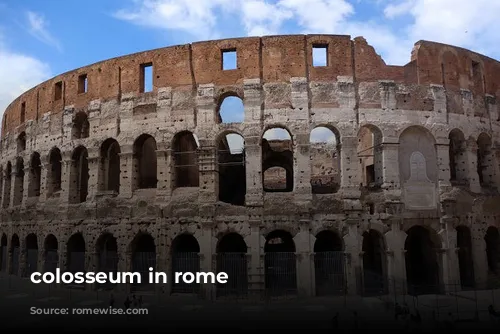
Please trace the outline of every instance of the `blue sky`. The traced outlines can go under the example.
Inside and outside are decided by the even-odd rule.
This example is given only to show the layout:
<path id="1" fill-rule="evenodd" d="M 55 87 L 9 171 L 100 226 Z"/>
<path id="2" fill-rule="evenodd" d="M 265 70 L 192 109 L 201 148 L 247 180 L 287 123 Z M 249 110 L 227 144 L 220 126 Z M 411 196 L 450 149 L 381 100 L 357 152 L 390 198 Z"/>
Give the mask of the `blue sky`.
<path id="1" fill-rule="evenodd" d="M 347 34 L 353 37 L 364 36 L 388 64 L 402 65 L 408 62 L 413 44 L 422 38 L 466 47 L 498 59 L 500 58 L 500 26 L 498 18 L 500 11 L 500 0 L 271 0 L 100 0 L 72 1 L 50 0 L 0 0 L 0 114 L 16 96 L 31 87 L 57 74 L 102 60 L 143 50 L 210 39 L 278 34 L 307 33 Z"/>

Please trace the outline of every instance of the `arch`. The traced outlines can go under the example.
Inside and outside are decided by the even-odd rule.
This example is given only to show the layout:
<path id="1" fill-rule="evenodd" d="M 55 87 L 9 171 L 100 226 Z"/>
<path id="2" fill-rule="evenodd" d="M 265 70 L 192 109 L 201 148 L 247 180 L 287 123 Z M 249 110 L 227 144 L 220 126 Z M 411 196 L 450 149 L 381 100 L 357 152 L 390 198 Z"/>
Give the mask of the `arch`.
<path id="1" fill-rule="evenodd" d="M 403 130 L 399 138 L 398 158 L 399 170 L 399 176 L 402 187 L 405 200 L 408 207 L 411 210 L 416 208 L 421 209 L 434 209 L 437 205 L 436 185 L 438 178 L 438 167 L 435 140 L 432 134 L 426 129 L 420 126 L 411 126 Z M 426 196 L 421 196 L 422 199 L 426 199 L 427 202 L 420 200 L 415 202 L 410 195 L 412 185 L 416 185 L 422 188 Z"/>
<path id="2" fill-rule="evenodd" d="M 82 203 L 87 200 L 88 190 L 89 171 L 88 162 L 88 153 L 87 149 L 83 146 L 77 146 L 73 151 L 71 159 L 71 167 L 70 172 L 71 180 L 69 188 L 70 194 L 70 203 Z"/>
<path id="3" fill-rule="evenodd" d="M 141 283 L 136 282 L 132 285 L 133 290 L 148 290 L 154 288 L 153 283 L 150 284 L 148 279 L 149 267 L 156 271 L 156 246 L 154 238 L 150 234 L 143 232 L 138 233 L 130 244 L 131 254 L 132 271 L 137 272 L 141 274 Z"/>
<path id="4" fill-rule="evenodd" d="M 449 136 L 449 153 L 450 175 L 450 181 L 455 185 L 467 185 L 469 176 L 468 167 L 468 161 L 466 149 L 467 149 L 467 144 L 464 133 L 460 130 L 455 128 L 456 129 L 451 130 Z"/>
<path id="5" fill-rule="evenodd" d="M 26 142 L 27 142 L 26 138 L 26 134 L 23 130 L 18 136 L 16 141 L 17 145 L 17 152 L 18 154 L 26 150 Z"/>
<path id="6" fill-rule="evenodd" d="M 358 132 L 357 139 L 358 139 L 357 152 L 358 160 L 361 166 L 362 180 L 362 186 L 370 190 L 373 189 L 377 189 L 383 184 L 383 167 L 382 148 L 383 136 L 381 130 L 377 127 L 370 124 L 362 126 Z"/>
<path id="7" fill-rule="evenodd" d="M 79 272 L 86 272 L 86 246 L 84 238 L 82 233 L 75 233 L 68 239 L 66 248 L 67 254 L 67 271 L 74 273 Z"/>
<path id="8" fill-rule="evenodd" d="M 98 268 L 98 272 L 114 273 L 118 273 L 118 248 L 117 239 L 110 233 L 107 232 L 100 235 L 96 242 L 96 248 Z M 108 282 L 100 285 L 105 289 L 113 288 L 114 285 Z"/>
<path id="9" fill-rule="evenodd" d="M 479 182 L 481 186 L 487 188 L 495 186 L 495 172 L 494 159 L 492 159 L 492 140 L 490 136 L 486 133 L 482 133 L 478 136 L 477 143 L 477 171 L 479 178 Z"/>
<path id="10" fill-rule="evenodd" d="M 405 242 L 405 259 L 408 290 L 411 295 L 439 293 L 441 280 L 439 267 L 438 256 L 436 250 L 439 246 L 436 242 L 437 237 L 434 231 L 421 225 L 415 225 L 407 231 L 407 236 Z"/>
<path id="11" fill-rule="evenodd" d="M 29 277 L 32 273 L 37 271 L 38 267 L 38 242 L 36 234 L 31 233 L 27 235 L 25 240 L 26 248 L 26 260 L 25 258 L 26 270 L 25 277 Z"/>
<path id="12" fill-rule="evenodd" d="M 134 160 L 136 177 L 135 175 L 136 183 L 135 189 L 149 189 L 157 187 L 157 144 L 155 138 L 148 134 L 142 134 L 134 141 Z"/>
<path id="13" fill-rule="evenodd" d="M 283 230 L 274 230 L 267 235 L 264 248 L 265 256 L 264 260 L 265 264 L 265 285 L 266 293 L 271 296 L 297 294 L 297 276 L 295 248 L 295 244 L 291 234 Z"/>
<path id="14" fill-rule="evenodd" d="M 384 240 L 382 235 L 378 230 L 371 229 L 363 233 L 363 242 L 362 246 L 363 256 L 363 277 L 364 295 L 376 295 L 385 294 L 387 291 L 387 277 L 386 273 L 387 267 L 386 262 Z"/>
<path id="15" fill-rule="evenodd" d="M 269 128 L 263 133 L 262 140 L 262 181 L 264 191 L 269 192 L 292 192 L 294 187 L 293 162 L 293 143 L 291 133 L 284 127 L 275 126 Z M 273 169 L 268 172 L 272 167 L 279 167 Z"/>
<path id="16" fill-rule="evenodd" d="M 87 113 L 83 111 L 78 111 L 75 115 L 73 119 L 72 134 L 72 139 L 81 139 L 88 138 L 89 136 L 90 128 L 90 124 L 89 122 Z"/>
<path id="17" fill-rule="evenodd" d="M 225 272 L 228 276 L 228 280 L 226 284 L 217 284 L 217 295 L 218 297 L 230 295 L 235 295 L 237 296 L 246 295 L 248 291 L 247 249 L 247 245 L 241 235 L 233 232 L 225 235 L 218 241 L 217 248 L 217 272 Z"/>
<path id="18" fill-rule="evenodd" d="M 17 234 L 13 234 L 11 238 L 11 242 L 10 251 L 12 255 L 11 256 L 11 261 L 10 274 L 13 275 L 19 275 L 19 265 L 21 249 L 20 248 L 20 240 Z"/>
<path id="19" fill-rule="evenodd" d="M 496 281 L 500 276 L 500 236 L 499 229 L 493 226 L 489 226 L 487 230 L 484 238 L 486 245 L 486 252 L 488 268 L 488 277 L 490 281 Z"/>
<path id="20" fill-rule="evenodd" d="M 237 93 L 233 92 L 227 92 L 222 95 L 218 102 L 217 109 L 217 123 L 243 123 L 245 118 L 244 105 L 242 98 L 239 97 Z"/>
<path id="21" fill-rule="evenodd" d="M 337 233 L 329 230 L 323 230 L 316 235 L 316 239 L 314 245 L 314 257 L 315 277 L 316 295 L 320 296 L 325 295 L 339 295 L 345 292 L 345 258 L 343 250 L 344 247 L 342 239 Z"/>
<path id="22" fill-rule="evenodd" d="M 200 271 L 200 256 L 199 258 L 200 247 L 196 238 L 191 234 L 183 233 L 174 238 L 171 245 L 172 263 L 172 276 L 177 272 L 190 272 L 194 273 Z M 172 286 L 172 293 L 198 293 L 200 286 L 194 283 L 188 284 L 182 281 L 178 283 L 174 282 Z"/>
<path id="23" fill-rule="evenodd" d="M 100 180 L 100 189 L 106 191 L 111 191 L 119 193 L 120 181 L 120 155 L 121 151 L 118 142 L 112 138 L 108 138 L 101 144 L 100 151 L 100 170 L 102 171 Z"/>
<path id="24" fill-rule="evenodd" d="M 59 262 L 58 245 L 58 240 L 52 233 L 46 236 L 44 243 L 44 272 L 50 272 L 55 273 L 57 267 Z"/>
<path id="25" fill-rule="evenodd" d="M 3 232 L 0 242 L 0 250 L 1 254 L 0 259 L 1 262 L 0 269 L 1 272 L 5 272 L 7 271 L 8 257 L 8 244 L 7 235 Z"/>
<path id="26" fill-rule="evenodd" d="M 172 141 L 174 169 L 174 183 L 176 188 L 187 187 L 199 187 L 199 176 L 198 153 L 199 144 L 195 135 L 189 131 L 181 131 L 175 135 Z"/>
<path id="27" fill-rule="evenodd" d="M 47 193 L 48 197 L 55 197 L 61 190 L 62 163 L 62 158 L 61 151 L 57 147 L 53 147 L 49 153 L 49 161 L 50 167 L 48 173 L 48 180 L 49 178 Z"/>
<path id="28" fill-rule="evenodd" d="M 30 170 L 28 186 L 28 197 L 32 198 L 33 197 L 37 197 L 40 195 L 41 179 L 41 172 L 42 166 L 40 154 L 37 152 L 33 152 L 30 158 Z"/>
<path id="29" fill-rule="evenodd" d="M 458 260 L 460 279 L 462 289 L 473 288 L 475 284 L 474 269 L 473 263 L 472 244 L 472 236 L 469 227 L 462 225 L 456 226 L 456 235 L 457 233 L 456 242 L 457 242 L 456 246 L 458 250 Z"/>
<path id="30" fill-rule="evenodd" d="M 340 167 L 340 149 L 338 131 L 334 131 L 330 127 L 318 126 L 311 130 L 309 141 L 310 147 L 311 175 L 311 184 L 312 192 L 316 194 L 336 193 L 340 187 L 341 170 Z"/>
<path id="31" fill-rule="evenodd" d="M 8 161 L 6 167 L 5 171 L 5 175 L 3 191 L 3 208 L 7 208 L 10 206 L 11 192 L 11 185 L 12 165 L 10 161 Z"/>
<path id="32" fill-rule="evenodd" d="M 25 174 L 24 169 L 24 161 L 21 157 L 17 157 L 16 161 L 15 170 L 16 174 L 15 175 L 14 192 L 13 197 L 13 204 L 14 206 L 18 206 L 22 204 L 24 185 L 24 178 Z"/>
<path id="33" fill-rule="evenodd" d="M 244 138 L 240 135 L 234 132 L 227 132 L 219 136 L 217 143 L 217 150 L 218 176 L 219 192 L 218 197 L 220 201 L 231 204 L 240 206 L 245 204 L 246 186 L 246 169 L 244 143 Z"/>

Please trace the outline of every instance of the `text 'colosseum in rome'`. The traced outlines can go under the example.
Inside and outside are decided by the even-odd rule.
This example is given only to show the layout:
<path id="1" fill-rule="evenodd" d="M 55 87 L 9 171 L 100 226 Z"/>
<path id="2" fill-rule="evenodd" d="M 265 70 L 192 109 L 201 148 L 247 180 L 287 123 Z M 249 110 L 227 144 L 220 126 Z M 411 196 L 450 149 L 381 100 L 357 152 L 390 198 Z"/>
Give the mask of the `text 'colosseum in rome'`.
<path id="1" fill-rule="evenodd" d="M 394 288 L 412 293 L 441 294 L 451 290 L 500 286 L 500 116 L 497 99 L 500 95 L 500 62 L 462 48 L 425 41 L 417 41 L 405 66 L 388 66 L 364 38 L 335 35 L 289 35 L 208 41 L 163 48 L 111 59 L 61 74 L 25 92 L 9 105 L 2 119 L 1 158 L 1 271 L 26 278 L 34 271 L 131 271 L 147 274 L 150 266 L 162 272 L 213 271 L 229 273 L 229 283 L 223 285 L 172 283 L 119 286 L 115 289 L 154 290 L 164 293 L 195 293 L 207 298 L 235 295 L 369 295 L 390 293 Z M 232 67 L 226 68 L 225 56 L 235 60 Z M 85 289 L 105 288 L 86 285 Z"/>

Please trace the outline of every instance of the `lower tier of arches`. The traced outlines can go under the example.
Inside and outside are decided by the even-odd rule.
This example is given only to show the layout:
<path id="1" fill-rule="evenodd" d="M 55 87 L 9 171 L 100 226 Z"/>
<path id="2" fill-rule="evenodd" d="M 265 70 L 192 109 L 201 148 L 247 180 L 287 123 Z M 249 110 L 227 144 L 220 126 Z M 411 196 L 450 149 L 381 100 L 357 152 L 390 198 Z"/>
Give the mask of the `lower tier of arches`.
<path id="1" fill-rule="evenodd" d="M 339 223 L 306 221 L 279 223 L 251 222 L 211 224 L 190 223 L 180 224 L 167 224 L 149 223 L 102 226 L 85 222 L 77 228 L 66 225 L 56 226 L 52 225 L 50 231 L 38 231 L 25 227 L 0 227 L 0 272 L 28 278 L 34 272 L 55 272 L 57 268 L 70 272 L 138 272 L 142 278 L 142 283 L 113 285 L 99 284 L 80 286 L 86 289 L 160 290 L 172 294 L 201 294 L 208 298 L 241 297 L 263 294 L 267 296 L 313 295 L 382 295 L 397 289 L 399 293 L 422 294 L 437 294 L 467 289 L 500 287 L 500 240 L 499 227 L 492 225 L 475 229 L 457 222 L 445 222 L 445 234 L 439 219 L 409 220 L 393 225 L 372 224 L 368 227 L 353 221 Z M 176 272 L 225 272 L 229 276 L 226 284 L 175 283 L 173 277 Z M 150 269 L 167 273 L 168 281 L 160 284 L 148 283 Z"/>

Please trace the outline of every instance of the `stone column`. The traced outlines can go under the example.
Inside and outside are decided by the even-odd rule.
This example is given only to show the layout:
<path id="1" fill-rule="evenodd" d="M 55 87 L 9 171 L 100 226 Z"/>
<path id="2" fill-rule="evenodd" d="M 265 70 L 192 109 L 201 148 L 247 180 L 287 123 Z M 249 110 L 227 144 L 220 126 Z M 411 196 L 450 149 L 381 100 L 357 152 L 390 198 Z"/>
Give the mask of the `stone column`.
<path id="1" fill-rule="evenodd" d="M 47 199 L 49 195 L 49 191 L 50 187 L 49 183 L 50 181 L 50 174 L 51 166 L 48 155 L 43 155 L 45 156 L 41 156 L 41 165 L 40 186 L 40 194 L 39 201 L 40 203 L 44 203 Z"/>
<path id="2" fill-rule="evenodd" d="M 215 147 L 210 145 L 208 141 L 200 139 L 199 158 L 198 157 L 199 169 L 199 201 L 201 205 L 205 204 L 213 204 L 217 202 L 219 189 L 218 178 L 218 166 Z"/>
<path id="3" fill-rule="evenodd" d="M 22 201 L 21 206 L 26 207 L 29 195 L 29 190 L 33 185 L 29 184 L 34 181 L 31 178 L 31 161 L 28 161 L 25 165 L 24 171 L 23 186 L 22 184 L 23 190 L 22 197 Z"/>
<path id="4" fill-rule="evenodd" d="M 477 193 L 481 193 L 481 186 L 479 180 L 479 176 L 477 170 L 478 159 L 477 158 L 477 151 L 478 149 L 477 142 L 471 139 L 468 139 L 467 142 L 466 152 L 468 165 L 468 169 L 469 177 L 468 175 L 470 191 Z"/>
<path id="5" fill-rule="evenodd" d="M 451 176 L 450 171 L 449 146 L 449 139 L 442 139 L 437 141 L 436 146 L 437 161 L 438 173 L 438 184 L 440 189 L 444 191 L 451 186 L 450 180 Z"/>
<path id="6" fill-rule="evenodd" d="M 476 288 L 483 289 L 487 288 L 488 278 L 488 271 L 487 250 L 486 252 L 487 246 L 486 242 L 484 239 L 484 233 L 486 232 L 479 229 L 471 229 L 472 239 L 472 254 L 474 270 L 474 274 L 476 286 Z"/>
<path id="7" fill-rule="evenodd" d="M 4 169 L 1 176 L 3 178 L 2 187 L 2 196 L 1 200 L 2 202 L 2 209 L 7 208 L 10 204 L 10 187 L 9 189 L 10 182 L 10 178 L 11 176 L 7 174 L 7 169 Z"/>
<path id="8" fill-rule="evenodd" d="M 294 195 L 296 200 L 302 202 L 312 201 L 311 173 L 310 148 L 310 133 L 300 133 L 295 136 L 293 170 L 294 168 Z"/>
<path id="9" fill-rule="evenodd" d="M 383 170 L 382 175 L 383 179 L 382 188 L 385 190 L 400 190 L 401 186 L 400 182 L 399 167 L 399 143 L 397 138 L 387 138 L 387 136 L 382 144 L 382 150 Z"/>
<path id="10" fill-rule="evenodd" d="M 88 249 L 85 253 L 85 268 L 86 272 L 97 272 L 99 268 L 99 252 L 92 250 L 90 252 Z M 85 290 L 97 290 L 97 289 L 99 285 L 98 283 L 93 283 L 95 284 L 84 284 Z"/>
<path id="11" fill-rule="evenodd" d="M 60 198 L 62 203 L 73 203 L 73 198 L 75 195 L 76 182 L 77 182 L 75 173 L 72 172 L 73 162 L 70 158 L 66 157 L 67 158 L 63 158 L 61 169 L 61 194 Z"/>
<path id="12" fill-rule="evenodd" d="M 14 161 L 11 176 L 11 181 L 10 204 L 11 207 L 17 206 L 21 204 L 22 203 L 18 200 L 22 198 L 22 192 L 23 182 L 19 182 L 21 181 L 18 177 L 17 165 L 16 161 Z"/>
<path id="13" fill-rule="evenodd" d="M 356 295 L 358 292 L 359 284 L 361 276 L 360 267 L 361 258 L 360 256 L 362 248 L 360 243 L 361 237 L 358 231 L 358 227 L 360 223 L 360 219 L 350 218 L 345 220 L 345 225 L 349 232 L 343 237 L 345 249 L 344 249 L 346 265 L 345 265 L 347 285 L 347 295 Z"/>
<path id="14" fill-rule="evenodd" d="M 213 255 L 215 251 L 213 248 L 213 241 L 212 243 L 214 222 L 206 220 L 202 222 L 202 232 L 200 238 L 200 271 L 207 272 L 213 272 Z M 201 284 L 200 290 L 204 299 L 211 300 L 215 299 L 216 284 Z"/>
<path id="15" fill-rule="evenodd" d="M 25 238 L 24 240 L 20 240 L 19 259 L 18 271 L 17 275 L 21 277 L 26 277 L 26 272 L 27 264 L 26 266 L 27 256 L 27 252 Z"/>
<path id="16" fill-rule="evenodd" d="M 133 180 L 135 176 L 134 171 L 133 146 L 131 145 L 120 146 L 120 154 L 119 152 L 120 160 L 120 192 L 119 196 L 125 198 L 132 198 L 134 187 L 133 189 L 134 184 Z"/>
<path id="17" fill-rule="evenodd" d="M 172 150 L 163 148 L 156 151 L 157 157 L 157 181 L 158 179 L 156 197 L 158 202 L 166 204 L 170 201 L 172 190 L 172 175 L 173 171 L 172 160 Z"/>
<path id="18" fill-rule="evenodd" d="M 68 261 L 67 244 L 67 240 L 58 240 L 58 269 L 59 267 L 61 272 L 64 272 L 68 270 Z M 59 287 L 63 287 L 64 283 L 60 282 Z"/>
<path id="19" fill-rule="evenodd" d="M 245 141 L 246 185 L 246 193 L 245 202 L 246 206 L 263 206 L 263 182 L 262 159 L 262 150 L 260 144 L 260 136 L 252 136 L 250 137 L 245 137 Z"/>
<path id="20" fill-rule="evenodd" d="M 265 282 L 264 279 L 264 270 L 261 261 L 261 227 L 262 223 L 261 220 L 255 219 L 249 221 L 250 229 L 250 235 L 244 239 L 247 244 L 249 257 L 250 262 L 248 266 L 249 268 L 248 286 L 249 294 L 252 295 L 260 294 L 263 291 Z"/>
<path id="21" fill-rule="evenodd" d="M 299 296 L 312 296 L 313 292 L 312 267 L 311 256 L 313 244 L 309 230 L 312 221 L 305 219 L 299 221 L 300 227 L 300 231 L 294 238 L 294 242 L 296 246 L 297 268 L 297 287 Z"/>
<path id="22" fill-rule="evenodd" d="M 492 169 L 494 173 L 492 183 L 497 189 L 498 190 L 500 190 L 500 147 L 492 147 L 491 149 Z"/>
<path id="23" fill-rule="evenodd" d="M 93 201 L 98 193 L 99 177 L 102 172 L 100 166 L 100 154 L 99 150 L 95 149 L 89 150 L 88 151 L 88 167 L 89 171 L 88 188 L 87 201 Z"/>
<path id="24" fill-rule="evenodd" d="M 387 223 L 390 225 L 390 230 L 385 235 L 386 245 L 387 265 L 389 290 L 391 295 L 400 295 L 406 292 L 406 281 L 405 247 L 406 233 L 401 230 L 402 223 L 402 219 L 398 217 L 388 219 Z"/>
<path id="25" fill-rule="evenodd" d="M 341 140 L 341 187 L 341 191 L 346 194 L 352 192 L 355 198 L 359 198 L 359 186 L 361 182 L 361 174 L 359 170 L 359 163 L 357 157 L 357 150 L 358 138 L 355 136 L 343 136 Z"/>

